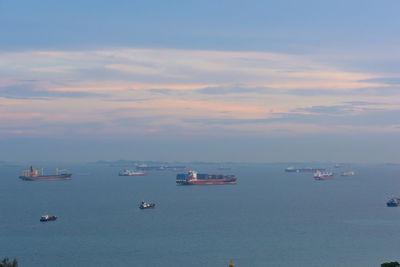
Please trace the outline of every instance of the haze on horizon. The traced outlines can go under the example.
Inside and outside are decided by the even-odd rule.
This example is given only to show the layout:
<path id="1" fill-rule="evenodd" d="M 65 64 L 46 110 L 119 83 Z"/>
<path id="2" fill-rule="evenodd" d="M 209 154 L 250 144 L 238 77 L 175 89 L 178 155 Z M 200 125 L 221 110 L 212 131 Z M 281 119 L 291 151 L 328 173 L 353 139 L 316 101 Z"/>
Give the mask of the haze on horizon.
<path id="1" fill-rule="evenodd" d="M 400 162 L 400 32 L 399 1 L 370 2 L 360 1 L 246 1 L 167 1 L 24 1 L 0 0 L 0 161 L 28 161 L 33 160 L 86 161 L 128 159 L 137 160 L 181 161 L 293 162 L 318 161 L 347 162 Z"/>

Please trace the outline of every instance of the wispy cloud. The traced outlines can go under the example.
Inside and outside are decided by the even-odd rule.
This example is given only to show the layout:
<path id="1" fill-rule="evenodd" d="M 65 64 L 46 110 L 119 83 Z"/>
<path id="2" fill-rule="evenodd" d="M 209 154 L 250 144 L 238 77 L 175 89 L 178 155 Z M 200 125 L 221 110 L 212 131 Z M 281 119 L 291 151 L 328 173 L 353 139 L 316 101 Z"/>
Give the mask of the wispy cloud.
<path id="1" fill-rule="evenodd" d="M 312 60 L 305 56 L 275 53 L 255 52 L 237 52 L 151 49 L 119 49 L 113 50 L 78 51 L 36 51 L 5 53 L 1 53 L 0 72 L 7 75 L 11 81 L 15 78 L 29 80 L 34 79 L 46 80 L 50 82 L 55 80 L 62 81 L 68 84 L 68 80 L 77 80 L 80 85 L 85 84 L 89 87 L 96 88 L 104 88 L 103 83 L 119 81 L 126 88 L 149 88 L 154 87 L 175 88 L 177 84 L 190 90 L 195 84 L 199 88 L 208 86 L 221 87 L 243 84 L 245 88 L 313 88 L 338 90 L 377 86 L 385 86 L 384 81 L 371 82 L 380 76 L 370 73 L 352 72 L 339 70 L 335 67 Z M 71 90 L 76 86 L 70 86 Z"/>
<path id="2" fill-rule="evenodd" d="M 388 74 L 348 70 L 329 61 L 306 55 L 259 52 L 150 49 L 122 49 L 75 51 L 40 51 L 0 52 L 0 75 L 5 78 L 0 81 L 0 122 L 4 123 L 3 132 L 23 134 L 28 133 L 83 135 L 119 135 L 129 136 L 134 133 L 168 133 L 174 136 L 179 129 L 180 134 L 245 134 L 292 133 L 325 132 L 327 127 L 346 134 L 350 128 L 372 131 L 383 128 L 392 131 L 398 123 L 399 100 L 393 95 L 400 95 L 397 80 L 387 79 Z M 13 118 L 11 124 L 6 118 Z M 71 134 L 71 129 L 77 130 Z"/>
<path id="3" fill-rule="evenodd" d="M 400 85 L 400 77 L 382 77 L 378 78 L 374 78 L 363 80 L 360 81 L 362 82 L 379 83 L 381 83 L 393 85 Z"/>
<path id="4" fill-rule="evenodd" d="M 97 97 L 105 96 L 99 93 L 79 92 L 81 91 L 73 92 L 69 91 L 65 92 L 60 92 L 52 90 L 41 90 L 37 88 L 33 85 L 19 84 L 21 85 L 0 86 L 0 97 L 14 99 L 40 99 L 42 100 L 54 98 L 74 98 Z"/>
<path id="5" fill-rule="evenodd" d="M 224 87 L 207 87 L 196 90 L 196 92 L 203 94 L 217 95 L 232 94 L 262 94 L 282 92 L 282 90 L 275 89 L 262 87 L 254 88 L 249 88 L 237 86 L 226 86 Z"/>

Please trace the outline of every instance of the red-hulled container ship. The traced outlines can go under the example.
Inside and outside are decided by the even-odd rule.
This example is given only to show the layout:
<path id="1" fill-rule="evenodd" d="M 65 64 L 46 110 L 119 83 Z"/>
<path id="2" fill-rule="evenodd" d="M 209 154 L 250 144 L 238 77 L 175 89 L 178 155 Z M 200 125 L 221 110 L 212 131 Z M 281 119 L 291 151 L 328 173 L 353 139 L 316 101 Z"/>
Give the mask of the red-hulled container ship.
<path id="1" fill-rule="evenodd" d="M 71 176 L 73 175 L 66 170 L 60 170 L 56 169 L 56 174 L 48 175 L 44 175 L 43 172 L 43 167 L 41 170 L 41 175 L 39 175 L 38 170 L 34 168 L 31 166 L 28 170 L 24 170 L 19 178 L 23 180 L 30 181 L 54 180 L 72 180 Z"/>
<path id="2" fill-rule="evenodd" d="M 235 175 L 210 174 L 201 174 L 191 170 L 186 174 L 177 174 L 176 181 L 177 185 L 213 185 L 232 184 L 236 184 L 236 179 L 237 179 Z"/>

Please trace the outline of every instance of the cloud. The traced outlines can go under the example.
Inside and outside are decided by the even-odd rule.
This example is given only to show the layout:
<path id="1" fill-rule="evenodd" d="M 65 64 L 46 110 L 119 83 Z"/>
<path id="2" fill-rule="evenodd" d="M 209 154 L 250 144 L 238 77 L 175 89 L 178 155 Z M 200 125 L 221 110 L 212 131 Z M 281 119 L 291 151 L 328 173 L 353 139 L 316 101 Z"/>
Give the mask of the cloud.
<path id="1" fill-rule="evenodd" d="M 245 124 L 249 125 L 256 124 L 283 124 L 281 123 L 293 125 L 289 127 L 294 129 L 300 125 L 319 126 L 327 127 L 333 130 L 343 127 L 369 127 L 369 131 L 376 126 L 383 131 L 385 130 L 381 127 L 386 127 L 386 129 L 393 130 L 400 122 L 400 109 L 389 110 L 361 108 L 351 105 L 325 106 L 314 106 L 307 108 L 301 108 L 292 110 L 290 113 L 272 113 L 269 117 L 259 118 L 210 118 L 202 120 L 200 119 L 187 119 L 186 122 L 201 123 L 212 125 L 241 125 Z"/>
<path id="2" fill-rule="evenodd" d="M 376 102 L 360 101 L 348 101 L 350 102 L 345 102 L 346 104 L 354 106 L 372 106 L 384 104 L 380 102 Z"/>
<path id="3" fill-rule="evenodd" d="M 207 87 L 199 89 L 196 90 L 197 93 L 214 95 L 235 94 L 264 94 L 276 92 L 280 89 L 275 89 L 263 87 L 254 88 L 248 87 L 250 88 L 242 87 L 238 87 L 232 86 L 234 87 Z"/>
<path id="4" fill-rule="evenodd" d="M 233 135 L 237 134 L 300 133 L 333 131 L 345 133 L 351 128 L 369 131 L 377 130 L 397 123 L 399 105 L 397 96 L 400 88 L 394 80 L 385 80 L 388 74 L 366 72 L 354 70 L 350 71 L 329 61 L 306 55 L 259 52 L 154 49 L 110 48 L 112 49 L 77 51 L 40 51 L 0 52 L 0 75 L 5 78 L 0 81 L 0 110 L 3 114 L 4 129 L 29 131 L 38 133 L 60 135 L 120 134 L 126 136 L 142 133 L 163 133 L 176 134 L 175 129 L 179 129 L 180 133 L 212 135 L 216 133 Z M 40 114 L 31 125 L 22 114 Z"/>
<path id="5" fill-rule="evenodd" d="M 170 95 L 176 93 L 176 90 L 170 89 L 149 89 L 148 91 L 153 93 L 158 94 Z"/>
<path id="6" fill-rule="evenodd" d="M 38 99 L 42 100 L 54 98 L 73 98 L 98 97 L 103 96 L 98 93 L 78 92 L 80 91 L 74 92 L 61 92 L 46 90 L 41 90 L 34 87 L 36 86 L 22 84 L 20 85 L 0 86 L 0 97 L 12 99 Z"/>
<path id="7" fill-rule="evenodd" d="M 116 84 L 122 85 L 126 88 L 166 88 L 175 89 L 178 85 L 187 90 L 209 87 L 222 88 L 227 88 L 231 87 L 234 93 L 239 93 L 234 88 L 248 88 L 248 90 L 263 91 L 263 88 L 297 89 L 342 90 L 387 85 L 378 81 L 374 83 L 371 79 L 381 78 L 378 74 L 338 70 L 336 67 L 305 56 L 279 53 L 189 50 L 155 49 L 133 49 L 124 48 L 118 49 L 83 51 L 44 51 L 6 52 L 1 53 L 0 73 L 12 80 L 33 80 L 37 79 L 51 83 L 57 81 L 65 84 L 64 89 L 72 90 L 76 87 L 81 88 L 85 85 L 89 88 L 108 88 L 103 84 L 109 84 L 108 87 L 114 88 Z M 68 82 L 77 80 L 79 84 Z"/>
<path id="8" fill-rule="evenodd" d="M 362 82 L 377 83 L 381 83 L 393 85 L 400 85 L 400 77 L 383 77 L 379 78 L 374 78 L 363 80 L 359 80 Z"/>
<path id="9" fill-rule="evenodd" d="M 304 108 L 298 108 L 293 110 L 293 112 L 297 113 L 298 112 L 302 113 L 321 114 L 326 114 L 335 115 L 333 114 L 340 115 L 349 114 L 353 112 L 354 110 L 351 105 L 339 105 L 335 106 L 315 106 Z"/>

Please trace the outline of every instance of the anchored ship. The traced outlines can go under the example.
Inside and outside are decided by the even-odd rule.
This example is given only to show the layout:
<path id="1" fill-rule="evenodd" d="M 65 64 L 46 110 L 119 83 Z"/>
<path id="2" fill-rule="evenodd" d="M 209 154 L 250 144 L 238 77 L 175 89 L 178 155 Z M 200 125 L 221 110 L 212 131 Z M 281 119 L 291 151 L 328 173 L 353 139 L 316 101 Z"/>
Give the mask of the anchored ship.
<path id="1" fill-rule="evenodd" d="M 177 174 L 176 181 L 177 185 L 210 185 L 231 184 L 236 184 L 236 179 L 237 179 L 235 175 L 210 174 L 200 174 L 195 171 L 191 170 L 189 170 L 187 174 Z"/>
<path id="2" fill-rule="evenodd" d="M 333 176 L 334 176 L 332 172 L 322 172 L 318 171 L 314 174 L 314 178 L 318 180 L 329 179 L 329 178 L 333 178 Z"/>
<path id="3" fill-rule="evenodd" d="M 72 178 L 71 179 L 72 174 L 67 170 L 63 169 L 64 170 L 58 170 L 58 167 L 56 170 L 56 174 L 48 175 L 44 175 L 43 170 L 43 168 L 41 168 L 41 174 L 40 176 L 38 170 L 31 166 L 28 170 L 24 170 L 19 178 L 23 180 L 30 181 L 51 180 L 71 180 Z"/>
<path id="4" fill-rule="evenodd" d="M 123 170 L 119 172 L 119 176 L 146 176 L 147 174 L 148 173 L 142 172 L 131 170 Z"/>
<path id="5" fill-rule="evenodd" d="M 341 173 L 341 176 L 354 176 L 355 174 L 355 172 L 353 171 L 348 171 L 350 172 L 345 172 Z"/>
<path id="6" fill-rule="evenodd" d="M 148 166 L 145 164 L 141 164 L 137 166 L 136 169 L 143 171 L 185 171 L 186 169 L 186 167 L 184 166 L 170 166 L 164 165 L 152 166 Z"/>
<path id="7" fill-rule="evenodd" d="M 325 168 L 295 168 L 292 166 L 290 166 L 284 170 L 287 172 L 313 172 L 311 173 L 320 172 L 324 172 L 325 170 Z"/>

